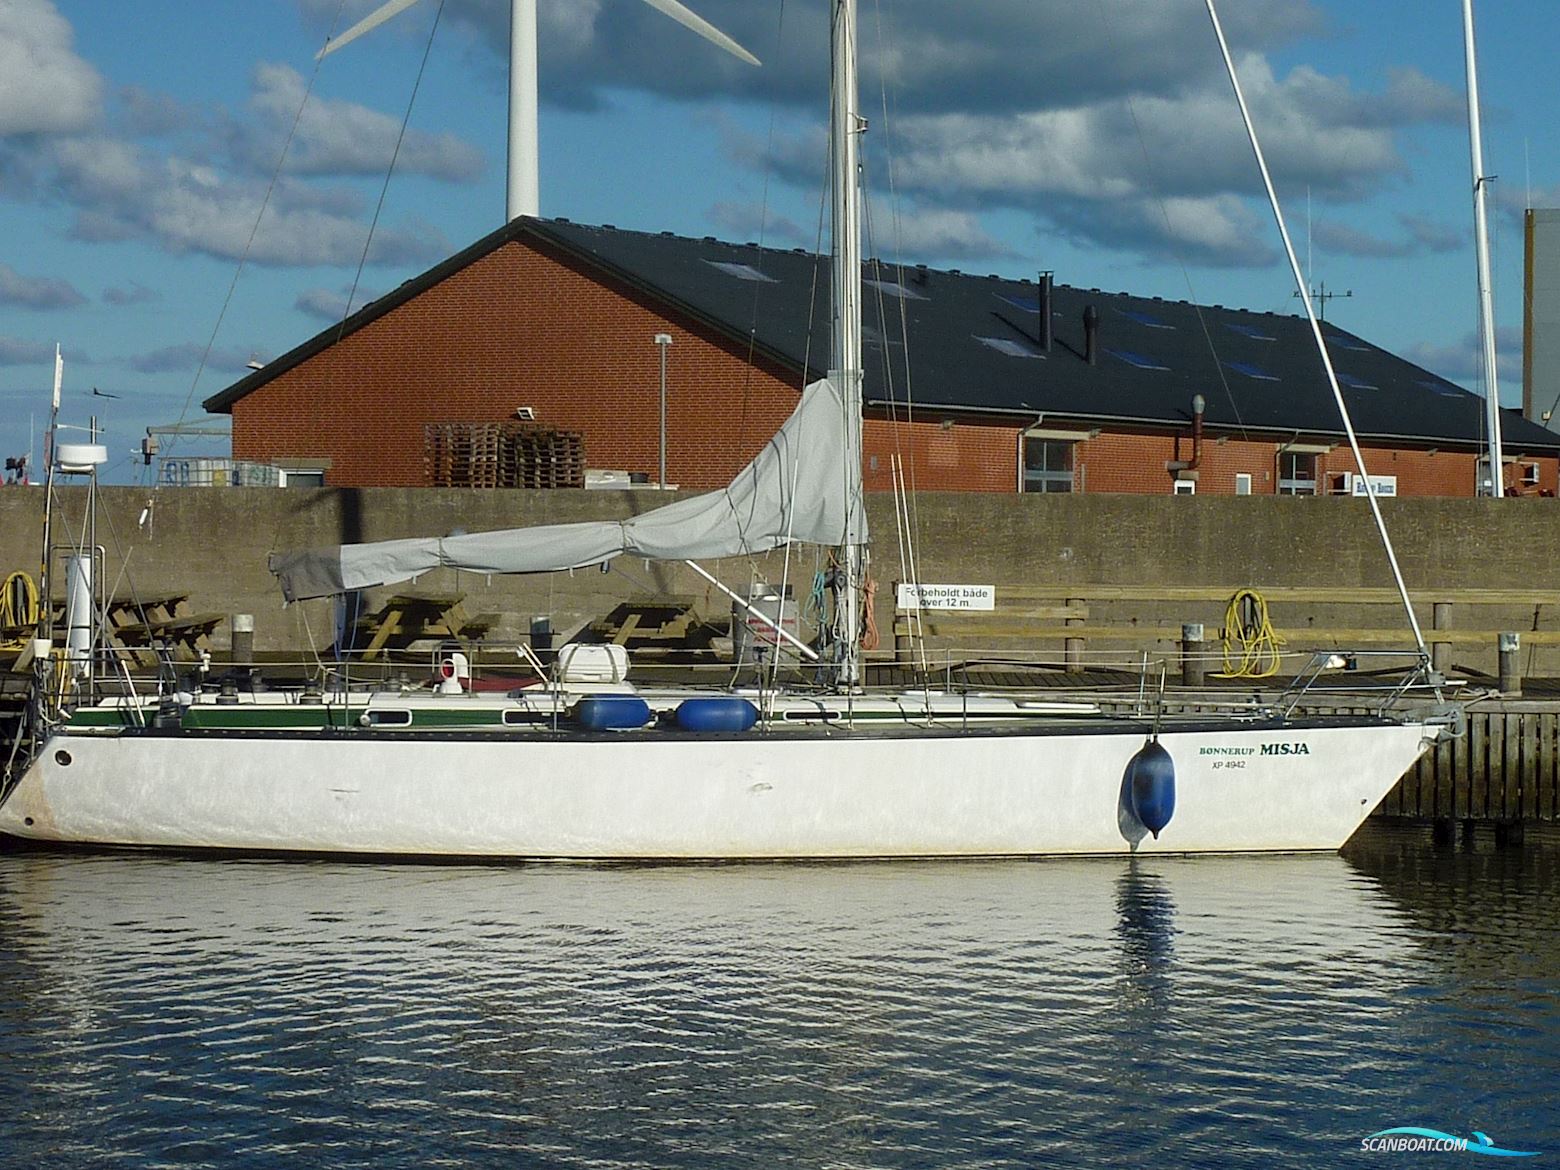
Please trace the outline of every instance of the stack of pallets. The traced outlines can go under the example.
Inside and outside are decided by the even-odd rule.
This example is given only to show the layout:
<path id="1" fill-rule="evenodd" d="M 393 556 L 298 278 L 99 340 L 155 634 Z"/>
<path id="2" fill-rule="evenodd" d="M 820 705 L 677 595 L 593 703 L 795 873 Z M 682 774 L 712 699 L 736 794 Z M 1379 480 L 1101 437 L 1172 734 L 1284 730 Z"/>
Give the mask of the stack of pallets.
<path id="1" fill-rule="evenodd" d="M 579 432 L 560 431 L 519 421 L 474 423 L 437 423 L 425 425 L 424 461 L 426 482 L 435 487 L 506 488 L 583 488 L 585 475 L 583 439 Z"/>

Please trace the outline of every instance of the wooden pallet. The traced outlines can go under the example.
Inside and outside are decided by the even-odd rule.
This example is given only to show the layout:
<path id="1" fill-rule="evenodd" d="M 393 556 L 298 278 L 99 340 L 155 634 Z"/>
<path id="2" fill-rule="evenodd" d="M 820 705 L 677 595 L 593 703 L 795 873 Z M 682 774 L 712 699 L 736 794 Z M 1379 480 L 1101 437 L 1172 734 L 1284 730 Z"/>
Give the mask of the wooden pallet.
<path id="1" fill-rule="evenodd" d="M 424 432 L 425 482 L 436 487 L 503 488 L 583 488 L 585 475 L 583 436 L 578 432 L 562 431 L 517 421 L 458 423 L 454 422 L 425 424 Z"/>

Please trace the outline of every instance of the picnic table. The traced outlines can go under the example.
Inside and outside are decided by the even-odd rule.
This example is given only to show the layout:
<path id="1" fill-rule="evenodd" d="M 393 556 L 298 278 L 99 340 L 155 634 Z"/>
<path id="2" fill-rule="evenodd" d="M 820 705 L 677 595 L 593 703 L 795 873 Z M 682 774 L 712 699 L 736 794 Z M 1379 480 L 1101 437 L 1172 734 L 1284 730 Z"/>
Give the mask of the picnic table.
<path id="1" fill-rule="evenodd" d="M 219 612 L 187 613 L 188 594 L 167 592 L 157 594 L 116 595 L 107 600 L 104 609 L 105 623 L 110 636 L 140 658 L 145 651 L 154 649 L 160 644 L 191 658 L 198 658 L 202 652 L 210 649 L 209 637 L 228 617 Z"/>
<path id="2" fill-rule="evenodd" d="M 463 607 L 465 594 L 424 591 L 406 591 L 390 596 L 378 610 L 359 619 L 356 624 L 358 631 L 369 638 L 361 656 L 366 660 L 374 659 L 384 651 L 405 649 L 418 640 L 441 638 L 475 639 L 483 637 L 499 620 L 498 614 L 483 614 L 473 618 L 467 616 Z"/>

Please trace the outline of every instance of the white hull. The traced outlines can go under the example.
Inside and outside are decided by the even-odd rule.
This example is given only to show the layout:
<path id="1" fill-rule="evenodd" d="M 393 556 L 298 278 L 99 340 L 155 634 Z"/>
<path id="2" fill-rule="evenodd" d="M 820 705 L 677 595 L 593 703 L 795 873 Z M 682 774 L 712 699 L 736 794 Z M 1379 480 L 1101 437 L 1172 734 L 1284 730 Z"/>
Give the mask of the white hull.
<path id="1" fill-rule="evenodd" d="M 1438 732 L 1426 724 L 1238 726 L 1167 731 L 1160 737 L 1176 767 L 1176 814 L 1156 841 L 1121 811 L 1122 776 L 1145 736 L 1133 728 L 882 734 L 845 731 L 708 736 L 608 734 L 585 738 L 337 734 L 65 734 L 51 738 L 0 810 L 0 832 L 41 840 L 149 847 L 390 855 L 578 859 L 720 859 L 978 856 L 1097 853 L 1331 850 L 1341 846 Z"/>

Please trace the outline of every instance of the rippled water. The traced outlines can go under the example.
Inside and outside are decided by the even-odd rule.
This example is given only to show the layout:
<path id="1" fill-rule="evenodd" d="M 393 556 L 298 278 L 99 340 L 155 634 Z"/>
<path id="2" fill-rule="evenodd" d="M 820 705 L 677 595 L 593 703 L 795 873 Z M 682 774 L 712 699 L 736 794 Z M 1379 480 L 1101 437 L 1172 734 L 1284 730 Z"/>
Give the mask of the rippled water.
<path id="1" fill-rule="evenodd" d="M 1345 856 L 725 867 L 441 867 L 44 854 L 0 856 L 0 1145 L 6 1166 L 745 1166 L 1314 1165 L 1395 1157 L 1360 1152 L 1360 1138 L 1388 1126 L 1421 1125 L 1560 1157 L 1560 864 L 1560 842 L 1530 840 L 1523 850 L 1434 851 L 1421 834 L 1378 833 Z"/>

